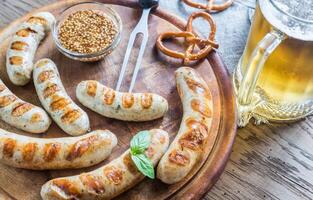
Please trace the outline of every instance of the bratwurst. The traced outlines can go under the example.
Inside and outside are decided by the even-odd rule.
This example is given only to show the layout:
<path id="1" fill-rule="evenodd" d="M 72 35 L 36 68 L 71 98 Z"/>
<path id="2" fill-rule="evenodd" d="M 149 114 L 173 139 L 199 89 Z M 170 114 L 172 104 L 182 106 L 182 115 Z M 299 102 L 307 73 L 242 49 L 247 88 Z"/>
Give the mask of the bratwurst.
<path id="1" fill-rule="evenodd" d="M 31 77 L 31 73 L 33 69 L 33 60 L 37 49 L 41 41 L 45 36 L 46 34 L 51 28 L 55 22 L 55 18 L 51 13 L 47 12 L 41 12 L 32 16 L 26 21 L 20 25 L 13 37 L 8 48 L 6 58 L 7 73 L 12 83 L 16 85 L 26 85 L 30 81 Z"/>
<path id="2" fill-rule="evenodd" d="M 166 99 L 159 95 L 150 93 L 124 93 L 115 91 L 112 89 L 107 87 L 96 81 L 92 80 L 84 81 L 80 82 L 76 89 L 76 95 L 78 99 L 83 105 L 96 112 L 104 116 L 111 118 L 127 121 L 147 121 L 156 119 L 162 117 L 167 112 L 168 108 L 168 103 Z"/>
<path id="3" fill-rule="evenodd" d="M 211 93 L 206 83 L 194 69 L 187 67 L 182 67 L 175 71 L 177 89 L 183 105 L 183 116 L 180 128 L 174 140 L 158 165 L 157 172 L 157 177 L 166 183 L 171 184 L 181 181 L 195 166 L 198 161 L 205 155 L 204 148 L 209 138 L 209 134 L 212 122 L 212 113 L 213 105 Z"/>
<path id="4" fill-rule="evenodd" d="M 35 65 L 33 73 L 33 79 L 36 90 L 40 101 L 43 106 L 47 112 L 51 115 L 52 119 L 56 122 L 59 127 L 67 133 L 74 136 L 80 135 L 85 133 L 90 129 L 89 119 L 87 113 L 82 110 L 69 96 L 66 91 L 61 81 L 59 73 L 57 68 L 55 64 L 52 60 L 48 59 L 40 59 Z"/>
<path id="5" fill-rule="evenodd" d="M 128 150 L 119 157 L 107 164 L 93 171 L 74 176 L 53 179 L 42 186 L 41 193 L 41 197 L 45 200 L 70 200 L 74 199 L 87 200 L 97 200 L 101 199 L 104 200 L 111 199 L 134 186 L 144 179 L 144 176 L 137 169 L 131 158 L 130 150 Z M 154 166 L 156 165 L 168 147 L 169 139 L 167 132 L 159 129 L 154 129 L 149 131 L 151 137 L 150 144 L 145 153 L 147 157 L 151 160 Z"/>
<path id="6" fill-rule="evenodd" d="M 43 109 L 39 107 L 24 101 L 19 98 L 11 92 L 0 79 L 0 118 L 5 122 L 12 126 L 25 131 L 32 133 L 42 133 L 46 131 L 49 127 L 51 123 L 51 121 L 47 114 Z"/>
<path id="7" fill-rule="evenodd" d="M 37 138 L 20 135 L 0 129 L 0 162 L 14 167 L 28 169 L 38 170 L 57 169 L 80 168 L 91 166 L 96 164 L 102 161 L 110 155 L 112 150 L 117 144 L 117 139 L 114 134 L 107 130 L 99 130 L 77 137 L 51 138 L 46 139 L 42 138 Z"/>

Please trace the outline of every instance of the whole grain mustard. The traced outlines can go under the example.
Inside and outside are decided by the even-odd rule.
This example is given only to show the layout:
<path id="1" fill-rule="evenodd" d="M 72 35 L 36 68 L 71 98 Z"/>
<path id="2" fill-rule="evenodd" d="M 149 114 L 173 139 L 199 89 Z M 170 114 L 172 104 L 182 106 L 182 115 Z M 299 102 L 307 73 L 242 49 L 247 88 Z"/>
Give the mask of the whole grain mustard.
<path id="1" fill-rule="evenodd" d="M 103 13 L 99 11 L 91 10 L 81 10 L 83 11 L 78 11 L 71 14 L 64 20 L 60 26 L 58 31 L 58 35 L 61 45 L 67 49 L 71 51 L 85 54 L 96 53 L 106 48 L 112 44 L 117 33 L 117 28 L 113 21 L 109 18 Z"/>

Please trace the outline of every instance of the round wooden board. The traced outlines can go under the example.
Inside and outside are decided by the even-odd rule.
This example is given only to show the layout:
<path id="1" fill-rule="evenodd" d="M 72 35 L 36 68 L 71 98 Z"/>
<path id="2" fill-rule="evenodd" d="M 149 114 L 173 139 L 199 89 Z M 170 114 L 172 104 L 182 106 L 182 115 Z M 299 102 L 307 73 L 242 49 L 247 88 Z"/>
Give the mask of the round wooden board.
<path id="1" fill-rule="evenodd" d="M 178 130 L 182 115 L 181 103 L 177 93 L 174 77 L 174 72 L 180 64 L 169 59 L 159 53 L 155 48 L 155 42 L 159 33 L 170 30 L 177 31 L 184 28 L 185 22 L 178 18 L 158 8 L 149 19 L 149 40 L 142 65 L 134 91 L 146 91 L 158 93 L 167 98 L 170 106 L 168 111 L 164 118 L 150 122 L 138 123 L 131 123 L 105 118 L 83 107 L 89 114 L 92 130 L 99 129 L 109 129 L 117 135 L 119 142 L 111 156 L 105 161 L 96 166 L 78 170 L 46 171 L 36 171 L 17 169 L 0 164 L 0 193 L 4 192 L 14 199 L 32 200 L 40 199 L 39 191 L 42 185 L 51 178 L 76 174 L 85 171 L 89 171 L 98 167 L 117 157 L 128 148 L 132 135 L 141 130 L 155 128 L 161 128 L 169 132 L 172 141 Z M 179 183 L 172 185 L 166 185 L 157 180 L 150 180 L 146 179 L 140 184 L 116 198 L 119 199 L 198 199 L 213 186 L 222 172 L 229 156 L 236 133 L 236 120 L 235 103 L 230 79 L 224 65 L 216 52 L 212 52 L 204 61 L 193 66 L 206 80 L 212 92 L 214 105 L 213 116 L 213 125 L 210 131 L 210 140 L 206 148 L 210 153 L 202 159 L 188 177 Z M 75 95 L 75 87 L 81 80 L 94 79 L 114 88 L 116 84 L 130 33 L 140 18 L 141 12 L 133 8 L 139 7 L 133 0 L 102 0 L 101 2 L 108 4 L 120 14 L 123 24 L 122 40 L 118 48 L 101 62 L 91 63 L 83 63 L 71 60 L 59 53 L 52 40 L 51 34 L 41 43 L 36 55 L 36 59 L 47 57 L 55 61 L 58 66 L 63 83 L 70 96 L 77 102 Z M 19 87 L 11 84 L 6 73 L 5 64 L 5 56 L 8 43 L 17 26 L 33 13 L 40 11 L 49 11 L 57 16 L 62 10 L 69 6 L 85 0 L 67 0 L 52 4 L 37 10 L 15 21 L 0 33 L 0 77 L 13 92 L 23 99 L 40 106 L 33 84 L 31 83 L 24 87 Z M 131 62 L 121 90 L 126 91 L 129 85 L 138 49 L 138 41 L 135 45 L 135 53 L 131 58 Z M 48 132 L 38 137 L 52 137 L 67 136 L 53 123 Z M 8 125 L 1 121 L 0 127 L 4 129 L 22 134 L 29 135 Z M 172 42 L 167 44 L 173 48 L 177 48 Z"/>

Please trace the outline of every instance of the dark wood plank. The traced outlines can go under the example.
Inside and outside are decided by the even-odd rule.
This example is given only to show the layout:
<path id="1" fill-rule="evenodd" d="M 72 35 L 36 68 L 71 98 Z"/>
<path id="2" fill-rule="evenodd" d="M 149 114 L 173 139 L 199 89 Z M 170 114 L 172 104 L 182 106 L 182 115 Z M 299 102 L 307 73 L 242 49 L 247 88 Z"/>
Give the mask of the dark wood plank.
<path id="1" fill-rule="evenodd" d="M 1 9 L 0 16 L 0 28 L 2 28 L 9 24 L 12 20 L 16 19 L 22 16 L 26 13 L 32 10 L 32 9 L 41 7 L 50 3 L 54 2 L 56 0 L 34 0 L 36 1 L 30 0 L 2 0 L 0 3 L 0 11 Z"/>

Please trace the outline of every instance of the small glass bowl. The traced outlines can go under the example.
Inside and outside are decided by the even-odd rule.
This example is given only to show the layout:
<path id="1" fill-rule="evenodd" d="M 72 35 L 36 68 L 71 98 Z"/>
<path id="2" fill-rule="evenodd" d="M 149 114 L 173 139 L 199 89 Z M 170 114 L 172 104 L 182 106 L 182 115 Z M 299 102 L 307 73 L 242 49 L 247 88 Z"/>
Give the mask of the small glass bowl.
<path id="1" fill-rule="evenodd" d="M 67 8 L 61 12 L 57 18 L 56 22 L 53 27 L 52 31 L 53 39 L 59 51 L 66 56 L 72 59 L 77 60 L 84 62 L 92 62 L 97 61 L 103 58 L 107 55 L 111 53 L 118 45 L 120 41 L 121 37 L 122 27 L 122 22 L 120 16 L 111 8 L 102 3 L 94 2 L 86 2 L 82 3 L 79 3 Z M 74 52 L 67 49 L 62 45 L 58 37 L 59 27 L 68 16 L 73 13 L 82 10 L 93 10 L 102 12 L 105 16 L 112 20 L 115 25 L 117 29 L 117 33 L 113 41 L 109 46 L 98 52 L 86 54 L 82 53 Z"/>

